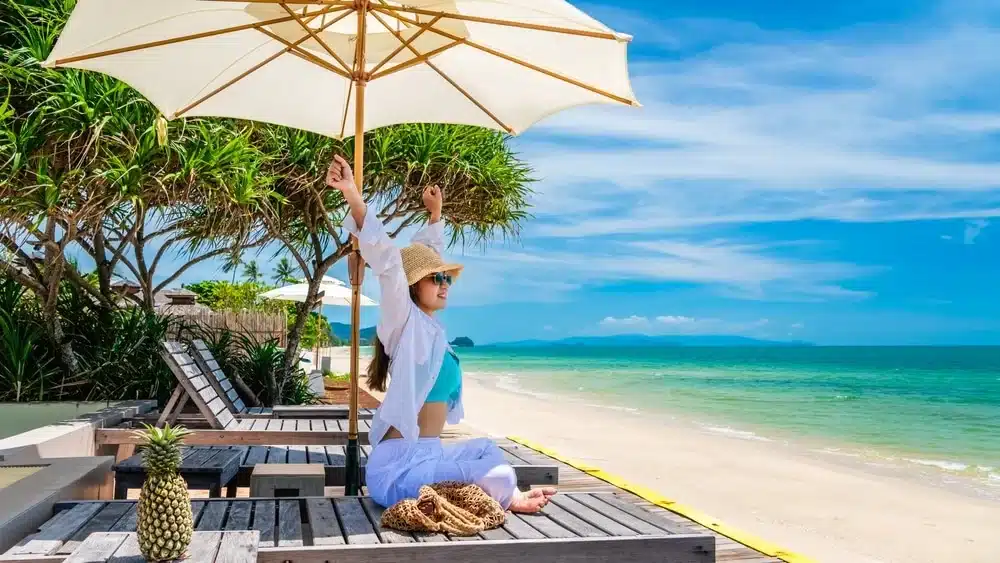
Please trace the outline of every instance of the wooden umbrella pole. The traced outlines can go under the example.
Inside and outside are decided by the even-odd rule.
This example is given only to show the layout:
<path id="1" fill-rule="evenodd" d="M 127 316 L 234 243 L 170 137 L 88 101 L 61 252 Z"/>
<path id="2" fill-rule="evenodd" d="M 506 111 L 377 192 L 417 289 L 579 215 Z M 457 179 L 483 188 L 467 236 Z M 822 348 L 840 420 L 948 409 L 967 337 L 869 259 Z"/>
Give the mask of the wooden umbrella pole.
<path id="1" fill-rule="evenodd" d="M 358 432 L 359 358 L 360 336 L 360 297 L 365 265 L 360 253 L 357 238 L 352 236 L 352 250 L 349 267 L 351 274 L 352 293 L 351 316 L 352 331 L 351 350 L 351 381 L 349 397 L 349 422 L 348 445 L 346 451 L 346 466 L 345 495 L 356 496 L 360 493 L 360 478 Z M 366 21 L 369 5 L 368 0 L 358 0 L 355 6 L 358 18 L 354 69 L 355 111 L 354 168 L 355 184 L 363 196 L 364 146 L 364 107 L 367 76 L 365 71 Z M 373 216 L 367 220 L 378 220 Z"/>

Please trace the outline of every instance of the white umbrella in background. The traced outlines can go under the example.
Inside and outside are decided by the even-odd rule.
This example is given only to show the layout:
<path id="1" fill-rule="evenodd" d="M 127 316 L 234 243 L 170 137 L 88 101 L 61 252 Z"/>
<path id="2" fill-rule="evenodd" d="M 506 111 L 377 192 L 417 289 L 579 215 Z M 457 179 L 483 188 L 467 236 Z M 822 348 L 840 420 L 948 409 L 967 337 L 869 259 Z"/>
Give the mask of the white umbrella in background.
<path id="1" fill-rule="evenodd" d="M 327 276 L 322 276 L 320 287 L 321 304 L 326 305 L 351 307 L 353 300 L 353 289 L 340 280 Z M 309 287 L 308 280 L 302 279 L 300 283 L 277 288 L 261 294 L 262 298 L 274 300 L 302 302 L 306 301 Z M 377 302 L 359 293 L 359 306 L 377 306 Z M 314 369 L 319 369 L 319 342 L 317 341 L 314 352 Z"/>
<path id="2" fill-rule="evenodd" d="M 199 0 L 79 0 L 46 65 L 81 68 L 105 73 L 127 82 L 148 98 L 166 117 L 213 116 L 257 120 L 303 129 L 339 138 L 353 135 L 356 183 L 363 188 L 364 131 L 396 123 L 431 122 L 466 124 L 519 133 L 544 117 L 578 105 L 602 103 L 638 106 L 628 76 L 627 45 L 631 37 L 614 31 L 563 0 Z M 352 292 L 359 297 L 352 302 L 351 390 L 346 495 L 356 495 L 359 489 L 357 424 L 360 290 L 364 269 L 355 239 L 349 265 Z"/>
<path id="3" fill-rule="evenodd" d="M 352 303 L 352 289 L 340 280 L 326 276 L 322 277 L 320 291 L 322 295 L 322 304 L 334 306 L 345 306 L 350 307 Z M 304 278 L 300 283 L 277 288 L 261 294 L 264 299 L 304 302 L 308 293 L 308 282 Z M 377 306 L 377 302 L 366 296 L 359 294 L 360 300 L 359 306 Z"/>

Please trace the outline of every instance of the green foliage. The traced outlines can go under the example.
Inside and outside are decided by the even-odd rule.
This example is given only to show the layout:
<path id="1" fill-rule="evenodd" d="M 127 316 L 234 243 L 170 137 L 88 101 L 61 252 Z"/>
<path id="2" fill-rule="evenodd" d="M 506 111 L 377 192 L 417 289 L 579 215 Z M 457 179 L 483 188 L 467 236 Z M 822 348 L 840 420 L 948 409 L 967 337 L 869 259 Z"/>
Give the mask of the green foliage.
<path id="1" fill-rule="evenodd" d="M 182 332 L 186 329 L 174 318 L 152 314 L 136 308 L 101 312 L 90 307 L 87 298 L 71 285 L 64 285 L 59 301 L 59 317 L 64 320 L 65 335 L 78 344 L 76 349 L 81 371 L 75 377 L 68 377 L 59 369 L 57 348 L 47 336 L 37 300 L 12 280 L 0 277 L 0 401 L 107 400 L 162 398 L 173 388 L 173 377 L 158 355 L 160 343 L 172 332 Z"/>
<path id="2" fill-rule="evenodd" d="M 238 374 L 264 405 L 271 406 L 278 404 L 313 404 L 319 399 L 310 391 L 306 373 L 297 366 L 290 370 L 286 370 L 283 363 L 284 351 L 274 339 L 261 343 L 245 335 L 234 335 L 235 351 L 229 361 L 232 371 Z"/>

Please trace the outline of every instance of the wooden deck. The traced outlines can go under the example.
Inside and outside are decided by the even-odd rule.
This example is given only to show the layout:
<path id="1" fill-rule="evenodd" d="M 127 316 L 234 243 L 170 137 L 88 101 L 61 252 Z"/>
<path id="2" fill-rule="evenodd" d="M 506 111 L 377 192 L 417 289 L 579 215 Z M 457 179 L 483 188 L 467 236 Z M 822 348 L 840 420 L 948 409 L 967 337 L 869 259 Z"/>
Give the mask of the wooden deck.
<path id="1" fill-rule="evenodd" d="M 525 462 L 558 466 L 559 472 L 559 493 L 597 493 L 612 494 L 617 498 L 639 506 L 667 520 L 676 526 L 675 533 L 712 534 L 716 539 L 716 561 L 721 562 L 762 563 L 783 563 L 781 559 L 769 556 L 734 541 L 682 516 L 652 504 L 638 496 L 618 488 L 557 460 L 509 440 L 502 439 L 497 441 L 502 448 L 515 450 Z"/>
<path id="2" fill-rule="evenodd" d="M 329 548 L 337 551 L 320 551 L 328 560 L 389 561 L 405 552 L 409 560 L 461 561 L 460 554 L 483 555 L 498 561 L 522 552 L 522 561 L 548 561 L 542 553 L 575 552 L 575 556 L 568 560 L 615 561 L 615 555 L 631 553 L 643 561 L 660 560 L 681 563 L 706 563 L 714 561 L 714 538 L 705 534 L 693 534 L 658 515 L 643 510 L 608 493 L 573 493 L 558 496 L 542 513 L 534 515 L 509 515 L 504 526 L 465 538 L 440 534 L 407 533 L 383 528 L 380 523 L 383 510 L 368 497 L 194 500 L 192 504 L 196 532 L 258 532 L 260 555 L 271 551 L 272 559 L 281 561 L 292 550 L 307 548 Z M 56 504 L 56 515 L 0 558 L 27 560 L 32 558 L 73 554 L 93 534 L 134 531 L 136 526 L 136 501 L 69 501 Z M 410 544 L 412 549 L 385 553 L 355 548 L 385 544 Z M 438 543 L 447 551 L 421 549 L 415 544 Z M 481 549 L 473 546 L 450 548 L 446 544 L 481 543 Z"/>

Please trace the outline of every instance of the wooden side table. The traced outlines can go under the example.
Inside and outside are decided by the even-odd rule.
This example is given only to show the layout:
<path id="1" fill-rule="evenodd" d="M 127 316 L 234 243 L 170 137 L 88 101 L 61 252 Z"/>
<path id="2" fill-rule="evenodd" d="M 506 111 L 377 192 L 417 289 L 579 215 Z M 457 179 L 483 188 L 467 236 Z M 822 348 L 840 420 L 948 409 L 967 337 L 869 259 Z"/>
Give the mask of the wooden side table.
<path id="1" fill-rule="evenodd" d="M 324 465 L 319 464 L 257 464 L 251 476 L 250 495 L 253 498 L 290 497 L 323 497 L 326 477 Z"/>
<path id="2" fill-rule="evenodd" d="M 239 470 L 243 450 L 235 449 L 223 449 L 204 447 L 191 447 L 181 449 L 182 459 L 179 475 L 186 480 L 189 489 L 209 489 L 209 497 L 221 497 L 222 486 L 228 486 L 227 496 L 234 497 L 236 492 L 236 483 L 235 478 Z M 146 476 L 146 471 L 142 464 L 141 454 L 135 454 L 112 468 L 115 473 L 115 499 L 124 499 L 129 488 L 141 488 Z"/>

